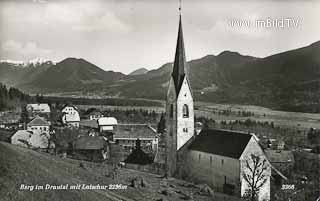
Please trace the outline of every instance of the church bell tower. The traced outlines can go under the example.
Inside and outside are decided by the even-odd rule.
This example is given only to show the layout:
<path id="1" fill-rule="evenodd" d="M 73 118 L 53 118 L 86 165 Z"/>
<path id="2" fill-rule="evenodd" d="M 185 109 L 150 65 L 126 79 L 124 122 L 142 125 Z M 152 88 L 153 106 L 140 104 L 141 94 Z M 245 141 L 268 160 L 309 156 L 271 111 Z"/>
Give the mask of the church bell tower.
<path id="1" fill-rule="evenodd" d="M 179 19 L 178 37 L 177 40 L 174 64 L 173 69 L 169 83 L 169 87 L 167 92 L 166 103 L 166 160 L 165 160 L 167 172 L 170 176 L 174 174 L 176 170 L 177 162 L 177 153 L 180 148 L 193 137 L 194 133 L 194 108 L 193 97 L 190 84 L 186 59 L 185 54 L 183 35 L 182 27 L 181 12 L 181 7 L 179 7 L 180 12 Z"/>

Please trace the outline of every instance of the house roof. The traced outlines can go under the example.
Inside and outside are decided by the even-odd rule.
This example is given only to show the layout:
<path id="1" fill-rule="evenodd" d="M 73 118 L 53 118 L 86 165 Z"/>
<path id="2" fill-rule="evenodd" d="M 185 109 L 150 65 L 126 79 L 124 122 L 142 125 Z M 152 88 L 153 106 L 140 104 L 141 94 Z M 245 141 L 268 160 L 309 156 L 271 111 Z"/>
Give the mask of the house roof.
<path id="1" fill-rule="evenodd" d="M 26 108 L 30 108 L 35 112 L 46 113 L 50 113 L 50 106 L 47 104 L 27 104 Z"/>
<path id="2" fill-rule="evenodd" d="M 100 124 L 100 126 L 107 125 L 117 125 L 117 119 L 113 117 L 102 117 L 97 120 L 99 126 Z"/>
<path id="3" fill-rule="evenodd" d="M 76 110 L 77 110 L 79 109 L 75 106 L 71 104 L 65 104 L 62 108 L 62 110 L 66 108 L 67 107 L 72 107 Z"/>
<path id="4" fill-rule="evenodd" d="M 136 138 L 134 139 L 141 138 L 139 139 L 148 138 L 154 138 L 157 134 L 154 129 L 150 126 L 146 124 L 118 124 L 115 128 L 115 132 L 114 139 L 121 138 Z"/>
<path id="5" fill-rule="evenodd" d="M 103 137 L 84 136 L 83 136 L 82 136 L 75 140 L 73 149 L 89 150 L 92 150 L 103 149 L 105 144 Z"/>
<path id="6" fill-rule="evenodd" d="M 199 134 L 191 144 L 189 149 L 218 155 L 239 159 L 246 147 L 252 136 L 247 133 L 224 130 L 208 129 L 206 130 L 202 130 Z"/>
<path id="7" fill-rule="evenodd" d="M 97 110 L 90 112 L 89 115 L 102 115 L 102 112 L 101 112 Z"/>
<path id="8" fill-rule="evenodd" d="M 80 125 L 83 126 L 91 128 L 98 128 L 98 124 L 96 120 L 87 120 L 85 119 L 80 121 Z"/>
<path id="9" fill-rule="evenodd" d="M 292 152 L 293 151 L 283 150 L 282 151 L 276 150 L 265 150 L 265 153 L 268 159 L 271 163 L 290 163 L 294 162 L 294 156 Z"/>
<path id="10" fill-rule="evenodd" d="M 35 117 L 34 119 L 30 121 L 27 125 L 30 126 L 48 126 L 50 125 L 49 122 L 48 122 L 43 118 L 39 117 Z"/>

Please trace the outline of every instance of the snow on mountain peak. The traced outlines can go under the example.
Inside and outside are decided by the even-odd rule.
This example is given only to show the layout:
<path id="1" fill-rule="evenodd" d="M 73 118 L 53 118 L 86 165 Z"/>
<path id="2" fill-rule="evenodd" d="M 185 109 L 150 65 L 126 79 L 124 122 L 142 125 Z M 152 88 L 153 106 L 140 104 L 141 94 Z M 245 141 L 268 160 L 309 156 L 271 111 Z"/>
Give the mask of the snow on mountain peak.
<path id="1" fill-rule="evenodd" d="M 16 65 L 22 65 L 25 63 L 23 61 L 19 61 L 7 59 L 8 60 L 0 60 L 0 63 L 8 63 Z"/>
<path id="2" fill-rule="evenodd" d="M 57 64 L 56 63 L 50 60 L 41 58 L 35 58 L 25 62 L 23 61 L 9 60 L 11 59 L 5 60 L 0 60 L 0 63 L 7 63 L 17 66 L 24 67 L 31 66 L 31 65 L 35 67 L 45 63 L 53 64 Z"/>
<path id="3" fill-rule="evenodd" d="M 33 59 L 32 59 L 26 63 L 30 65 L 32 64 L 34 66 L 40 65 L 44 63 L 49 63 L 49 62 L 53 64 L 56 64 L 50 60 L 45 59 L 41 58 L 35 58 Z"/>

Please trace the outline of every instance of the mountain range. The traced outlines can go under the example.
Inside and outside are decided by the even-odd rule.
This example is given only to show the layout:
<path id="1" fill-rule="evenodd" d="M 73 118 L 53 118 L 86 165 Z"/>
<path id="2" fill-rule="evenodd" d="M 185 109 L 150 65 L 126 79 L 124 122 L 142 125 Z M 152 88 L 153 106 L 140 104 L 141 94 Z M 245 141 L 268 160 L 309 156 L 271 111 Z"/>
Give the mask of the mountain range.
<path id="1" fill-rule="evenodd" d="M 145 68 L 140 68 L 130 73 L 129 75 L 138 75 L 145 74 L 149 71 Z"/>
<path id="2" fill-rule="evenodd" d="M 241 55 L 237 52 L 225 51 L 217 55 L 209 55 L 188 62 L 188 68 L 194 99 L 198 101 L 261 105 L 277 109 L 297 111 L 320 112 L 320 41 L 305 47 L 262 58 Z M 35 65 L 21 66 L 8 62 L 0 62 L 0 82 L 14 86 L 30 93 L 52 93 L 75 92 L 82 96 L 96 95 L 103 97 L 107 96 L 135 98 L 156 99 L 164 100 L 172 68 L 172 63 L 168 63 L 154 70 L 139 69 L 127 75 L 117 72 L 103 70 L 97 66 L 82 59 L 68 58 L 60 62 L 56 63 L 48 61 Z"/>

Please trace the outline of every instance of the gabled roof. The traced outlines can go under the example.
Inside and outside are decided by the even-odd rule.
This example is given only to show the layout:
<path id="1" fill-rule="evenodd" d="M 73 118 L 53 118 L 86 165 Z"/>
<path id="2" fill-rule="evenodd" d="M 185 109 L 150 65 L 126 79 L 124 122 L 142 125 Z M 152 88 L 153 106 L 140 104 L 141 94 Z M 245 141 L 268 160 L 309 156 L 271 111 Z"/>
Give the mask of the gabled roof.
<path id="1" fill-rule="evenodd" d="M 284 150 L 281 151 L 277 150 L 265 150 L 265 153 L 268 159 L 271 163 L 293 163 L 294 161 L 294 157 L 292 151 Z"/>
<path id="2" fill-rule="evenodd" d="M 186 73 L 187 64 L 186 60 L 184 44 L 182 26 L 181 17 L 180 15 L 179 21 L 179 25 L 177 43 L 176 48 L 175 57 L 172 75 L 177 95 L 179 94 L 181 87 L 182 84 L 185 76 L 187 77 L 187 71 Z"/>
<path id="3" fill-rule="evenodd" d="M 150 126 L 146 124 L 118 124 L 115 129 L 115 132 L 114 139 L 126 138 L 139 139 L 151 138 L 155 138 L 157 134 L 155 130 Z"/>
<path id="4" fill-rule="evenodd" d="M 102 112 L 96 110 L 91 112 L 87 115 L 102 115 Z"/>
<path id="5" fill-rule="evenodd" d="M 30 121 L 27 125 L 30 126 L 48 126 L 50 125 L 49 122 L 48 122 L 43 118 L 39 117 L 35 117 L 34 119 Z"/>
<path id="6" fill-rule="evenodd" d="M 75 140 L 73 148 L 79 150 L 92 150 L 103 149 L 105 144 L 103 137 L 84 136 L 83 136 Z"/>
<path id="7" fill-rule="evenodd" d="M 117 125 L 117 119 L 113 117 L 102 117 L 97 120 L 98 124 L 98 125 L 102 126 L 111 125 Z"/>
<path id="8" fill-rule="evenodd" d="M 252 135 L 246 133 L 226 130 L 206 129 L 208 130 L 202 130 L 199 134 L 191 144 L 189 149 L 218 155 L 239 159 L 246 147 L 252 136 Z"/>
<path id="9" fill-rule="evenodd" d="M 73 105 L 68 103 L 69 104 L 65 104 L 62 108 L 62 110 L 66 108 L 67 107 L 72 107 L 76 110 L 78 110 L 78 108 L 77 107 Z"/>

